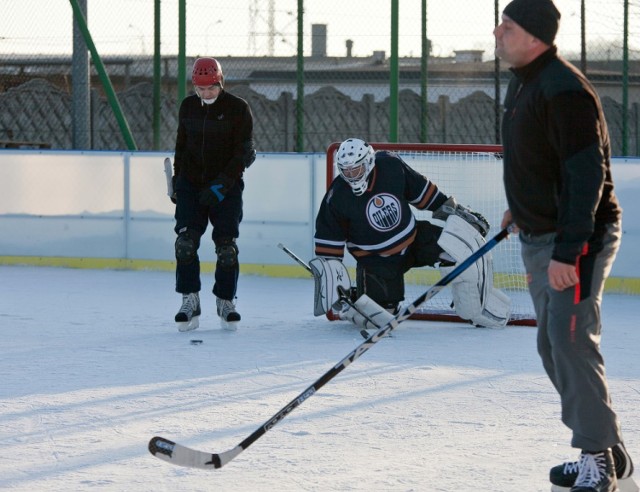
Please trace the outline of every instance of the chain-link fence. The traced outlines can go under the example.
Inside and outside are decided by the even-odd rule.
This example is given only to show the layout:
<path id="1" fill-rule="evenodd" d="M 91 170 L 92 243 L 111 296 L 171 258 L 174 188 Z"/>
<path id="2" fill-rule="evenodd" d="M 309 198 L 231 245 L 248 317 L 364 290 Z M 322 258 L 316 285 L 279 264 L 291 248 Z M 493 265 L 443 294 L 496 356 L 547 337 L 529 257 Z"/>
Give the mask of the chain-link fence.
<path id="1" fill-rule="evenodd" d="M 179 101 L 191 88 L 188 82 L 193 59 L 199 56 L 216 56 L 223 66 L 227 89 L 247 99 L 254 113 L 256 147 L 261 151 L 323 151 L 330 143 L 353 135 L 377 142 L 396 138 L 399 142 L 499 143 L 500 106 L 510 75 L 506 67 L 494 61 L 492 31 L 507 1 L 463 0 L 452 2 L 425 0 L 364 1 L 242 0 L 212 3 L 208 0 L 58 0 L 4 0 L 4 14 L 0 20 L 0 146 L 49 148 L 173 150 Z M 640 155 L 640 2 L 632 0 L 555 0 L 563 16 L 557 42 L 560 52 L 589 75 L 602 97 L 615 155 Z M 100 61 L 90 60 L 80 27 L 74 25 L 73 5 L 86 13 L 86 24 Z M 396 32 L 393 5 L 399 5 Z"/>

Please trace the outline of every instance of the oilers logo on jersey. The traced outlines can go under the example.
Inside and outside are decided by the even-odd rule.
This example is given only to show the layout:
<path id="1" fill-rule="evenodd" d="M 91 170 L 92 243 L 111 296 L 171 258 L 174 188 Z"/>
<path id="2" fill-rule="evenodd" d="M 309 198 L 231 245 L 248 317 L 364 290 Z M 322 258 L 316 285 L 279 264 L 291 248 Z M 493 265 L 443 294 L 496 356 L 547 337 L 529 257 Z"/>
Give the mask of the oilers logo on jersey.
<path id="1" fill-rule="evenodd" d="M 396 227 L 400 222 L 402 217 L 401 210 L 401 206 L 399 200 L 393 195 L 386 193 L 381 193 L 372 197 L 369 201 L 366 208 L 367 219 L 370 225 L 375 229 L 382 232 L 390 230 Z"/>

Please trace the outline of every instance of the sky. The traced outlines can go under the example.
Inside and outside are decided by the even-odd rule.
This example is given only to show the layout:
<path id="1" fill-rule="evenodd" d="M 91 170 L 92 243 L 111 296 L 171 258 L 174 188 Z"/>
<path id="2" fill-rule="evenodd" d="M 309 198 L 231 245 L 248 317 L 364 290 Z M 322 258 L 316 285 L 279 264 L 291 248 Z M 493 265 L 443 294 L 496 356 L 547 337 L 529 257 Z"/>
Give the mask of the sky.
<path id="1" fill-rule="evenodd" d="M 273 0 L 273 17 L 269 13 L 270 0 L 241 0 L 213 3 L 208 0 L 187 0 L 187 53 L 191 56 L 210 54 L 218 56 L 265 55 L 294 56 L 296 52 L 297 0 Z M 390 2 L 386 0 L 356 0 L 350 1 L 326 0 L 305 2 L 304 20 L 305 38 L 305 54 L 310 55 L 311 47 L 310 33 L 312 24 L 326 24 L 328 37 L 327 51 L 329 56 L 345 56 L 347 39 L 353 40 L 353 56 L 369 56 L 375 51 L 390 53 Z M 69 1 L 61 0 L 51 3 L 44 0 L 3 0 L 5 8 L 0 20 L 0 53 L 70 53 L 72 12 Z M 88 0 L 89 27 L 100 54 L 153 54 L 153 2 L 146 0 Z M 450 57 L 456 49 L 484 49 L 486 58 L 493 58 L 494 1 L 463 0 L 456 2 L 457 8 L 452 12 L 451 3 L 440 0 L 428 0 L 427 35 L 433 44 L 433 55 Z M 623 15 L 623 0 L 590 0 L 587 4 L 587 20 L 588 42 L 606 51 L 605 44 L 613 44 L 614 50 L 622 45 L 621 30 Z M 399 56 L 419 56 L 421 48 L 421 0 L 401 0 L 399 15 Z M 580 47 L 580 0 L 555 0 L 563 16 L 558 42 L 562 50 L 578 51 Z M 177 54 L 178 0 L 161 0 L 162 49 L 165 54 Z M 633 56 L 640 57 L 640 8 L 635 2 L 630 2 L 630 40 Z M 503 8 L 508 3 L 502 0 L 499 7 Z"/>
<path id="2" fill-rule="evenodd" d="M 240 275 L 237 307 L 243 319 L 237 332 L 221 331 L 210 291 L 211 275 L 203 277 L 201 328 L 191 333 L 178 333 L 172 319 L 180 304 L 172 272 L 96 270 L 0 265 L 0 490 L 27 492 L 112 491 L 122 492 L 293 491 L 411 491 L 470 492 L 549 491 L 548 468 L 564 460 L 577 458 L 568 430 L 561 424 L 558 397 L 544 373 L 535 348 L 535 327 L 479 329 L 464 324 L 407 321 L 379 342 L 222 469 L 211 471 L 177 467 L 153 457 L 147 450 L 148 442 L 155 434 L 214 454 L 236 446 L 364 341 L 349 322 L 332 322 L 312 315 L 313 280 Z M 640 297 L 605 295 L 603 306 L 604 331 L 602 345 L 614 406 L 619 416 L 629 452 L 638 463 L 640 455 L 640 366 L 638 362 Z"/>

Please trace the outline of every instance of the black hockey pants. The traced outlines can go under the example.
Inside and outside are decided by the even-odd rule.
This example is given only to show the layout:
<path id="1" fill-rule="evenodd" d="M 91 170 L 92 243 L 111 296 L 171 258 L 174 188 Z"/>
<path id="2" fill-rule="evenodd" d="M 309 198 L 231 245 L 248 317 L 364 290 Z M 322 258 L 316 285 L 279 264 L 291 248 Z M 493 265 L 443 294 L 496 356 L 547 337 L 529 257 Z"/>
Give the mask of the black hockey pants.
<path id="1" fill-rule="evenodd" d="M 212 238 L 216 246 L 221 239 L 230 238 L 236 239 L 239 235 L 239 227 L 243 214 L 243 202 L 242 195 L 245 183 L 240 179 L 219 204 L 213 207 L 203 206 L 198 201 L 199 190 L 183 178 L 176 179 L 176 188 L 177 200 L 175 214 L 176 224 L 174 230 L 179 235 L 187 231 L 189 235 L 196 239 L 196 248 L 200 247 L 200 238 L 205 232 L 209 222 L 212 226 Z M 200 259 L 197 251 L 192 261 L 184 262 L 178 261 L 176 267 L 176 291 L 180 293 L 189 293 L 201 291 L 200 266 Z M 216 264 L 213 294 L 223 299 L 232 300 L 236 295 L 240 264 L 236 261 L 234 266 L 225 269 Z"/>
<path id="2" fill-rule="evenodd" d="M 404 298 L 405 291 L 404 274 L 412 268 L 426 266 L 434 266 L 443 250 L 437 243 L 442 231 L 441 227 L 434 225 L 427 221 L 417 221 L 417 229 L 416 238 L 404 254 L 386 257 L 377 256 L 364 258 L 358 261 L 356 272 L 357 292 L 358 297 L 365 294 L 385 309 L 395 309 Z"/>

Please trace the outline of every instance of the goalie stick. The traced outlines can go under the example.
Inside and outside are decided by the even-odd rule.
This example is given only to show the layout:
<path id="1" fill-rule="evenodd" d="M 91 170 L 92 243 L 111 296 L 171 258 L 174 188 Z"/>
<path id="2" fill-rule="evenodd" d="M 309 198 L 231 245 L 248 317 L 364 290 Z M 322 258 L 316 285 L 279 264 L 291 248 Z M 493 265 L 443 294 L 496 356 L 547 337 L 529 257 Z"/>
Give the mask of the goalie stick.
<path id="1" fill-rule="evenodd" d="M 310 273 L 313 275 L 313 273 L 311 267 L 299 257 L 285 246 L 281 243 L 279 243 L 278 246 L 281 249 L 288 255 L 304 268 Z"/>
<path id="2" fill-rule="evenodd" d="M 376 343 L 390 332 L 397 328 L 400 323 L 409 318 L 419 305 L 432 298 L 464 271 L 508 236 L 511 226 L 501 231 L 462 262 L 453 270 L 416 299 L 388 323 L 359 345 L 344 358 L 330 369 L 236 446 L 220 453 L 213 453 L 197 450 L 174 442 L 165 438 L 156 436 L 151 439 L 148 445 L 149 452 L 158 458 L 178 466 L 190 467 L 213 470 L 221 468 L 235 458 L 286 417 L 290 413 L 312 396 L 321 388 L 366 352 Z"/>

